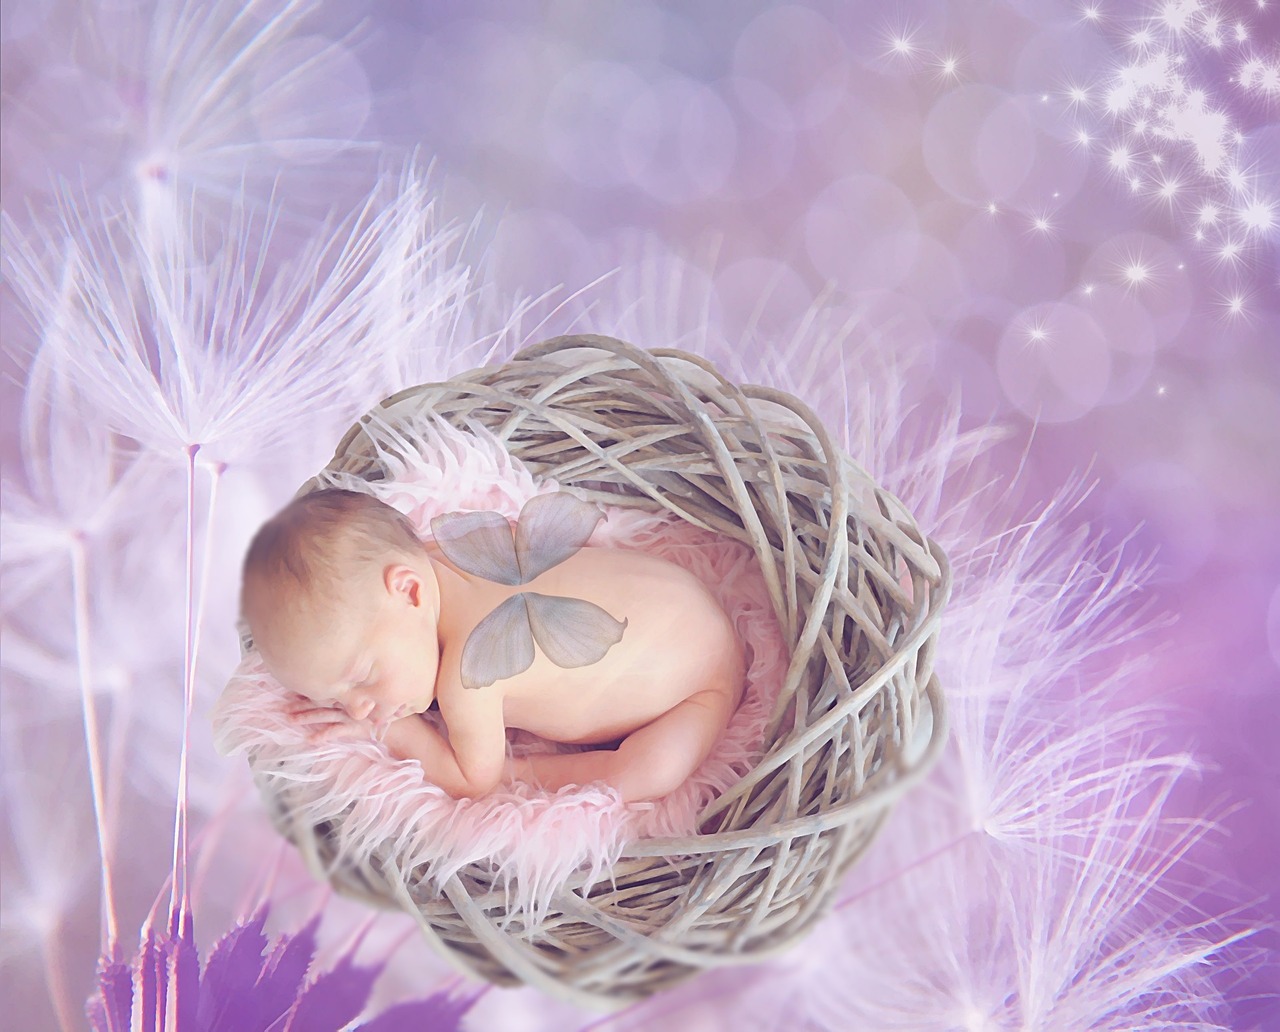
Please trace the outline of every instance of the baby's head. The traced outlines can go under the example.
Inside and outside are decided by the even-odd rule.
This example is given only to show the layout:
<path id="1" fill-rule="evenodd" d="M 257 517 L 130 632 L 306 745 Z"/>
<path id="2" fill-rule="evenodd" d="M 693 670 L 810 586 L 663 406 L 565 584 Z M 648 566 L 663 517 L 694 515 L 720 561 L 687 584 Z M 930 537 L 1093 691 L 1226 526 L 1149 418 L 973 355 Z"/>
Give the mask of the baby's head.
<path id="1" fill-rule="evenodd" d="M 285 687 L 321 705 L 338 705 L 355 719 L 371 719 L 379 723 L 429 708 L 433 697 L 439 658 L 438 618 L 440 596 L 434 566 L 409 521 L 396 510 L 368 494 L 328 488 L 296 499 L 258 530 L 245 558 L 241 607 L 256 646 L 272 675 Z"/>

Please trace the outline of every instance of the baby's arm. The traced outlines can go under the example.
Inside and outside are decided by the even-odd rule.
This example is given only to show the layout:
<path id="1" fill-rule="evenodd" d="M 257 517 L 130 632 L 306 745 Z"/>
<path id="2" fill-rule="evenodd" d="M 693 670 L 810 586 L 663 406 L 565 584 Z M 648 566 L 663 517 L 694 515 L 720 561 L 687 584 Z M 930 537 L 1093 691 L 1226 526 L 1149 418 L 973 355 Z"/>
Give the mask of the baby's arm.
<path id="1" fill-rule="evenodd" d="M 386 739 L 388 749 L 395 758 L 416 760 L 422 765 L 425 778 L 455 798 L 474 798 L 487 794 L 501 782 L 506 758 L 506 741 L 500 689 L 490 686 L 479 690 L 458 690 L 439 696 L 441 713 L 449 732 L 448 740 L 425 720 L 416 715 L 396 721 L 389 728 Z"/>

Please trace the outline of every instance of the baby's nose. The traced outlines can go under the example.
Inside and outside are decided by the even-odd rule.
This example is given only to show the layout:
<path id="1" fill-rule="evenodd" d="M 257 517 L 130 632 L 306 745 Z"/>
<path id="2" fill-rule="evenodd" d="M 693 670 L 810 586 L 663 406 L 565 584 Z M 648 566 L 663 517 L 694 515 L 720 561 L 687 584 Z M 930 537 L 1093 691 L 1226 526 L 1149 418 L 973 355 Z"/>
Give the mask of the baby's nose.
<path id="1" fill-rule="evenodd" d="M 349 700 L 345 705 L 345 708 L 349 716 L 355 720 L 361 720 L 367 717 L 373 709 L 375 704 L 372 699 L 366 697 Z"/>

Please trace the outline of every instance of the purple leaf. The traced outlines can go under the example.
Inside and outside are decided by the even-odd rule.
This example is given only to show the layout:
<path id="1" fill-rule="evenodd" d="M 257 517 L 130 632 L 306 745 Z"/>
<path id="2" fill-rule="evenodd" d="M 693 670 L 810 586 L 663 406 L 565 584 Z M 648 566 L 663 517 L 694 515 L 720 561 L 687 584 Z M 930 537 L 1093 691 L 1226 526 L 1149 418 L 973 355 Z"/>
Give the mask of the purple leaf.
<path id="1" fill-rule="evenodd" d="M 180 935 L 176 938 L 170 938 L 164 945 L 164 950 L 167 955 L 166 971 L 168 995 L 167 1005 L 175 1012 L 170 1016 L 176 1029 L 185 1032 L 189 1029 L 195 1032 L 197 1025 L 200 985 L 200 964 L 198 952 L 194 939 L 193 922 L 190 911 L 184 908 L 180 918 Z"/>
<path id="2" fill-rule="evenodd" d="M 139 1026 L 143 1029 L 155 1029 L 163 1015 L 158 1005 L 163 995 L 163 961 L 156 944 L 153 926 L 148 926 L 140 951 L 134 974 L 135 994 L 135 1006 L 140 1016 Z"/>
<path id="3" fill-rule="evenodd" d="M 104 957 L 99 963 L 98 976 L 98 994 L 89 1001 L 86 1009 L 92 1032 L 130 1032 L 132 1017 L 133 993 L 133 972 L 130 966 L 120 959 L 118 954 L 109 961 Z"/>
<path id="4" fill-rule="evenodd" d="M 303 986 L 316 949 L 316 933 L 321 919 L 318 913 L 306 926 L 293 935 L 286 935 L 274 945 L 253 991 L 253 1012 L 265 1021 L 258 1027 L 265 1028 L 281 1014 L 286 1012 L 298 997 Z"/>
<path id="5" fill-rule="evenodd" d="M 409 1029 L 420 1029 L 426 1032 L 459 1032 L 462 1018 L 487 990 L 483 989 L 469 997 L 451 998 L 446 990 L 436 993 L 425 999 L 398 1004 L 393 1006 L 370 1021 L 357 1026 L 357 1032 L 402 1032 Z"/>
<path id="6" fill-rule="evenodd" d="M 335 967 L 321 975 L 304 990 L 287 1023 L 292 1032 L 336 1032 L 359 1015 L 367 1001 L 374 983 L 383 970 L 384 964 L 362 967 L 356 966 L 350 956 L 344 956 Z"/>
<path id="7" fill-rule="evenodd" d="M 252 1015 L 252 1004 L 247 991 L 256 981 L 260 973 L 262 955 L 268 943 L 263 931 L 269 909 L 264 905 L 247 921 L 239 924 L 220 938 L 211 952 L 202 981 L 198 1014 L 198 1028 L 203 1030 L 250 1029 L 255 1027 Z"/>

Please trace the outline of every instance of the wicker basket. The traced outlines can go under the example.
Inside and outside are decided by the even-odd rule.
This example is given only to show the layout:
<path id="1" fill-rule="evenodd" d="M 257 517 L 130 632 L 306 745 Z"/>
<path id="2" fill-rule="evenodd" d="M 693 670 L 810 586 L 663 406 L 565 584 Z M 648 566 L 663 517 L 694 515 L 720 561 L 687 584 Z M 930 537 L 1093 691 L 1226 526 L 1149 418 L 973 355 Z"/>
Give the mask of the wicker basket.
<path id="1" fill-rule="evenodd" d="M 583 895 L 580 879 L 563 888 L 540 925 L 515 934 L 498 928 L 503 896 L 492 869 L 474 863 L 449 879 L 443 898 L 430 891 L 420 871 L 405 879 L 384 874 L 375 861 L 334 867 L 328 826 L 310 827 L 291 819 L 285 787 L 258 778 L 277 825 L 300 849 L 316 871 L 346 893 L 415 913 L 435 947 L 467 974 L 502 985 L 530 984 L 583 1006 L 612 1008 L 671 986 L 710 966 L 755 962 L 789 947 L 829 910 L 842 876 L 870 843 L 895 801 L 931 766 L 945 738 L 945 712 L 933 665 L 939 619 L 950 589 L 950 571 L 942 551 L 921 533 L 909 513 L 842 452 L 807 407 L 782 391 L 727 383 L 705 359 L 675 349 L 646 351 L 602 336 L 569 336 L 529 346 L 505 364 L 399 392 L 373 410 L 393 424 L 425 409 L 463 429 L 469 420 L 485 425 L 529 468 L 600 502 L 665 511 L 750 545 L 758 559 L 792 660 L 767 732 L 768 752 L 752 772 L 701 812 L 696 836 L 634 841 L 606 880 Z M 383 475 L 370 440 L 359 423 L 344 437 L 327 469 L 379 480 Z"/>

